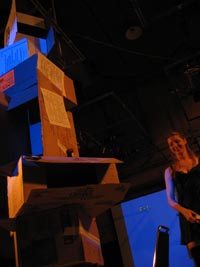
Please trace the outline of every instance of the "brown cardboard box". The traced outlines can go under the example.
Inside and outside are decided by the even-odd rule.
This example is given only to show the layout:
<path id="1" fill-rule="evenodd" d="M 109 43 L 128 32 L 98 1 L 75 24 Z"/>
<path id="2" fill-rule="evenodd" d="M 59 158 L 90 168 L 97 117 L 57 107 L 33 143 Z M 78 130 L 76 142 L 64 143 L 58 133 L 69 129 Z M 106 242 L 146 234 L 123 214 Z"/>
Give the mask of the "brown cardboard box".
<path id="1" fill-rule="evenodd" d="M 42 50 L 39 38 L 32 36 L 20 33 L 18 33 L 16 34 L 15 43 L 26 38 L 27 42 L 27 46 L 28 52 L 29 57 L 39 52 L 44 53 Z"/>
<path id="2" fill-rule="evenodd" d="M 76 132 L 72 112 L 69 110 L 74 106 L 76 106 L 76 96 L 73 81 L 69 78 L 56 66 L 42 54 L 38 53 L 19 64 L 11 71 L 1 77 L 2 91 L 3 89 L 4 94 L 10 97 L 9 105 L 7 109 L 13 117 L 15 112 L 14 111 L 23 109 L 29 119 L 29 126 L 31 149 L 31 154 L 35 155 L 58 156 L 66 156 L 66 151 L 69 149 L 73 149 L 73 156 L 79 156 L 78 146 L 76 138 Z M 8 148 L 12 151 L 12 147 Z"/>
<path id="3" fill-rule="evenodd" d="M 10 174 L 7 176 L 8 200 L 9 218 L 0 220 L 0 226 L 14 234 L 16 266 L 31 267 L 44 267 L 42 266 L 55 267 L 63 264 L 92 263 L 103 264 L 103 260 L 99 235 L 96 223 L 95 217 L 104 212 L 114 205 L 122 201 L 126 193 L 129 188 L 129 184 L 118 183 L 110 184 L 94 184 L 82 186 L 70 187 L 47 188 L 47 184 L 41 180 L 32 185 L 29 192 L 26 192 L 27 188 L 23 180 L 23 169 L 21 156 L 17 164 L 17 170 L 11 163 L 11 168 L 17 172 L 10 173 L 5 170 L 0 171 L 2 175 Z M 79 163 L 85 159 L 76 158 Z M 42 158 L 43 163 L 47 161 L 46 157 Z M 116 160 L 110 159 L 112 163 Z M 97 160 L 98 159 L 93 159 L 93 163 Z M 108 163 L 108 159 L 103 160 Z M 54 158 L 57 163 L 58 159 Z M 33 159 L 29 163 L 33 163 Z"/>
<path id="4" fill-rule="evenodd" d="M 38 69 L 38 99 L 40 115 L 41 123 L 42 135 L 43 155 L 48 156 L 66 156 L 67 149 L 73 149 L 73 156 L 79 156 L 75 127 L 72 112 L 66 110 L 65 103 L 63 103 L 64 98 L 67 102 L 69 106 L 72 101 L 77 101 L 73 98 L 75 97 L 74 88 L 71 80 L 65 76 L 63 78 L 64 88 L 65 90 L 61 92 L 49 79 L 49 78 L 42 73 Z"/>
<path id="5" fill-rule="evenodd" d="M 23 207 L 22 213 L 23 212 L 37 209 L 38 211 L 64 205 L 75 204 L 81 206 L 91 217 L 95 217 L 99 214 L 105 211 L 117 203 L 122 201 L 130 186 L 128 183 L 119 183 L 118 175 L 113 183 L 112 173 L 110 174 L 111 178 L 111 182 L 109 182 L 108 175 L 106 184 L 103 174 L 107 174 L 107 170 L 110 164 L 114 164 L 121 161 L 111 158 L 81 158 L 59 157 L 26 157 L 21 156 L 18 161 L 13 162 L 0 169 L 0 176 L 2 173 L 2 180 L 5 180 L 4 193 L 7 197 L 7 203 L 4 204 L 4 210 L 7 206 L 8 211 L 4 212 L 1 210 L 1 218 L 14 218 L 18 215 L 21 208 Z M 104 171 L 102 174 L 102 180 L 95 176 L 95 166 L 98 165 L 98 171 L 101 166 Z M 87 181 L 87 176 L 92 172 L 92 176 Z M 27 173 L 30 167 L 30 177 L 27 177 Z M 28 169 L 24 172 L 24 168 Z M 74 179 L 73 183 L 70 182 Z M 81 185 L 81 179 L 83 180 Z"/>
<path id="6" fill-rule="evenodd" d="M 125 183 L 119 183 L 117 178 L 114 183 L 105 183 L 104 178 L 102 183 L 97 179 L 94 184 L 86 184 L 86 178 L 84 181 L 85 185 L 68 186 L 68 181 L 64 186 L 59 181 L 60 175 L 64 173 L 63 180 L 67 178 L 68 173 L 63 167 L 70 168 L 70 165 L 74 165 L 77 169 L 81 168 L 81 172 L 77 172 L 75 178 L 78 178 L 78 174 L 87 177 L 88 171 L 88 167 L 93 169 L 98 164 L 98 171 L 100 166 L 105 170 L 100 172 L 107 175 L 107 167 L 120 161 L 110 158 L 84 158 L 52 157 L 20 157 L 19 161 L 8 165 L 7 168 L 0 169 L 0 175 L 7 180 L 5 191 L 7 196 L 7 203 L 4 203 L 4 207 L 8 209 L 8 216 L 1 217 L 0 222 L 0 226 L 13 234 L 14 238 L 16 267 L 21 266 L 26 267 L 53 266 L 60 266 L 57 264 L 80 263 L 94 263 L 103 264 L 102 257 L 100 240 L 95 218 L 123 200 L 128 190 L 130 185 Z M 26 179 L 23 172 L 23 163 L 30 164 L 27 168 L 36 167 L 36 171 L 41 168 L 42 172 L 31 181 Z M 45 169 L 51 169 L 50 166 L 56 171 L 57 175 L 52 176 L 56 182 L 48 181 L 48 175 L 44 178 Z M 70 179 L 73 179 L 73 167 L 71 170 Z M 86 166 L 86 173 L 82 172 Z M 59 172 L 61 167 L 62 172 Z"/>
<path id="7" fill-rule="evenodd" d="M 11 97 L 11 98 L 21 94 L 21 97 L 26 98 L 28 93 L 29 101 L 35 97 L 31 93 L 30 88 L 36 84 L 40 87 L 48 89 L 58 94 L 63 96 L 67 102 L 66 106 L 69 111 L 71 107 L 77 106 L 77 102 L 73 80 L 70 79 L 67 75 L 42 53 L 38 52 L 39 53 L 35 53 L 31 56 L 24 58 L 23 61 L 14 66 L 14 67 L 5 73 L 1 74 L 1 91 Z M 27 54 L 20 51 L 24 48 L 27 51 L 27 39 L 25 38 L 18 42 L 6 48 L 12 54 L 16 53 Z M 23 99 L 17 99 L 18 101 L 14 106 L 13 102 L 13 108 L 23 104 Z M 18 43 L 21 49 L 21 50 L 16 52 L 16 47 Z M 21 46 L 25 44 L 25 47 L 21 47 Z M 6 56 L 10 58 L 10 55 Z M 14 97 L 14 101 L 17 100 Z"/>
<path id="8" fill-rule="evenodd" d="M 69 205 L 54 209 L 41 212 L 31 212 L 17 218 L 16 223 L 17 242 L 18 250 L 18 264 L 23 267 L 58 266 L 65 264 L 69 264 L 69 266 L 76 263 L 95 263 L 103 266 L 103 260 L 98 231 L 96 224 L 95 219 L 87 215 L 77 208 Z"/>
<path id="9" fill-rule="evenodd" d="M 24 174 L 24 181 L 28 183 L 28 177 L 32 175 L 35 169 L 38 170 L 40 177 L 44 177 L 48 178 L 48 188 L 57 187 L 69 187 L 86 185 L 91 184 L 112 184 L 119 183 L 119 178 L 116 165 L 123 162 L 119 160 L 114 158 L 75 157 L 53 157 L 49 156 L 33 157 L 23 156 Z M 31 180 L 34 182 L 35 177 Z"/>

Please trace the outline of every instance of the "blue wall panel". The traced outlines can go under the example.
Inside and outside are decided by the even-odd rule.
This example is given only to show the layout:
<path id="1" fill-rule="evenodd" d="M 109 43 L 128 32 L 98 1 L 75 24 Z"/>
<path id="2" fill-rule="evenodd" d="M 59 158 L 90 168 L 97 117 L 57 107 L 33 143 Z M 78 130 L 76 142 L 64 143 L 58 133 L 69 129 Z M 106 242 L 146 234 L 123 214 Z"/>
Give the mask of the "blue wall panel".
<path id="1" fill-rule="evenodd" d="M 160 191 L 137 198 L 122 204 L 122 208 L 126 227 L 134 262 L 136 267 L 153 267 L 153 259 L 154 251 L 156 244 L 156 238 L 158 226 L 161 225 L 165 226 L 169 228 L 169 267 L 175 267 L 179 266 L 184 267 L 193 267 L 193 261 L 189 258 L 187 250 L 185 246 L 180 245 L 180 236 L 178 216 L 177 212 L 170 208 L 167 202 L 165 189 Z"/>

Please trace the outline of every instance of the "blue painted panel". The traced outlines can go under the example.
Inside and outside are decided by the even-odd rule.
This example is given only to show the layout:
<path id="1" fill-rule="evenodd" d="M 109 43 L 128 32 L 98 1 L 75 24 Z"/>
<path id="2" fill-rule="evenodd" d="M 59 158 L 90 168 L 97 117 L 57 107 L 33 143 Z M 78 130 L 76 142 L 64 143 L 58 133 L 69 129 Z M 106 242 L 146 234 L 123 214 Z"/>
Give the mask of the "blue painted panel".
<path id="1" fill-rule="evenodd" d="M 12 69 L 19 64 L 25 60 L 29 57 L 28 47 L 28 43 L 26 38 L 23 39 L 11 45 L 8 45 L 7 47 L 0 49 L 0 63 L 1 61 L 0 68 L 0 76 L 1 76 Z"/>
<path id="2" fill-rule="evenodd" d="M 42 132 L 41 127 L 41 122 L 40 122 L 30 125 L 30 135 L 31 149 L 32 155 L 42 155 L 43 153 L 42 137 L 41 137 L 42 135 L 41 130 Z"/>
<path id="3" fill-rule="evenodd" d="M 161 191 L 137 198 L 122 204 L 122 207 L 125 223 L 133 257 L 135 263 L 135 267 L 153 267 L 153 258 L 156 242 L 157 229 L 159 225 L 163 225 L 169 228 L 169 267 L 175 267 L 179 266 L 184 267 L 193 267 L 193 261 L 189 258 L 187 250 L 185 246 L 180 245 L 180 236 L 179 223 L 178 219 L 177 212 L 170 208 L 167 202 L 165 189 Z"/>

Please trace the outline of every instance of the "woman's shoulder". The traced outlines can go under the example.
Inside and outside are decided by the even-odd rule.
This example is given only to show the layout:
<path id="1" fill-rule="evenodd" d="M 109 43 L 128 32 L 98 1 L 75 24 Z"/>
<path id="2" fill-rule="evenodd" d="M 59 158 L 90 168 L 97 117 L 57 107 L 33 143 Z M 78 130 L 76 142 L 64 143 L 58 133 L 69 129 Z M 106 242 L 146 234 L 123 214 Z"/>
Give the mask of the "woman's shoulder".
<path id="1" fill-rule="evenodd" d="M 174 170 L 173 165 L 170 165 L 166 167 L 164 172 L 166 176 L 167 175 L 172 175 L 172 174 Z"/>

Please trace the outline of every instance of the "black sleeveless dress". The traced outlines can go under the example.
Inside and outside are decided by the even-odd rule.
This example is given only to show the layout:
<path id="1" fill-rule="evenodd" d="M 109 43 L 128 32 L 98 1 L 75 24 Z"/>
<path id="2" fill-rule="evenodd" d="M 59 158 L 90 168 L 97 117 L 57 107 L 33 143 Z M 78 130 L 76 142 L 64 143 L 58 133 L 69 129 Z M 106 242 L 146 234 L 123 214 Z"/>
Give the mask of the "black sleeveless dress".
<path id="1" fill-rule="evenodd" d="M 173 176 L 175 187 L 177 192 L 178 202 L 179 204 L 196 212 L 200 214 L 200 164 L 197 165 L 197 166 L 192 169 L 189 173 L 184 173 L 176 171 Z M 179 214 L 179 218 L 181 235 L 181 244 L 182 244 L 186 245 L 188 242 L 193 241 L 200 241 L 200 224 L 194 223 L 196 224 L 192 224 L 186 220 L 184 216 L 181 214 Z"/>

